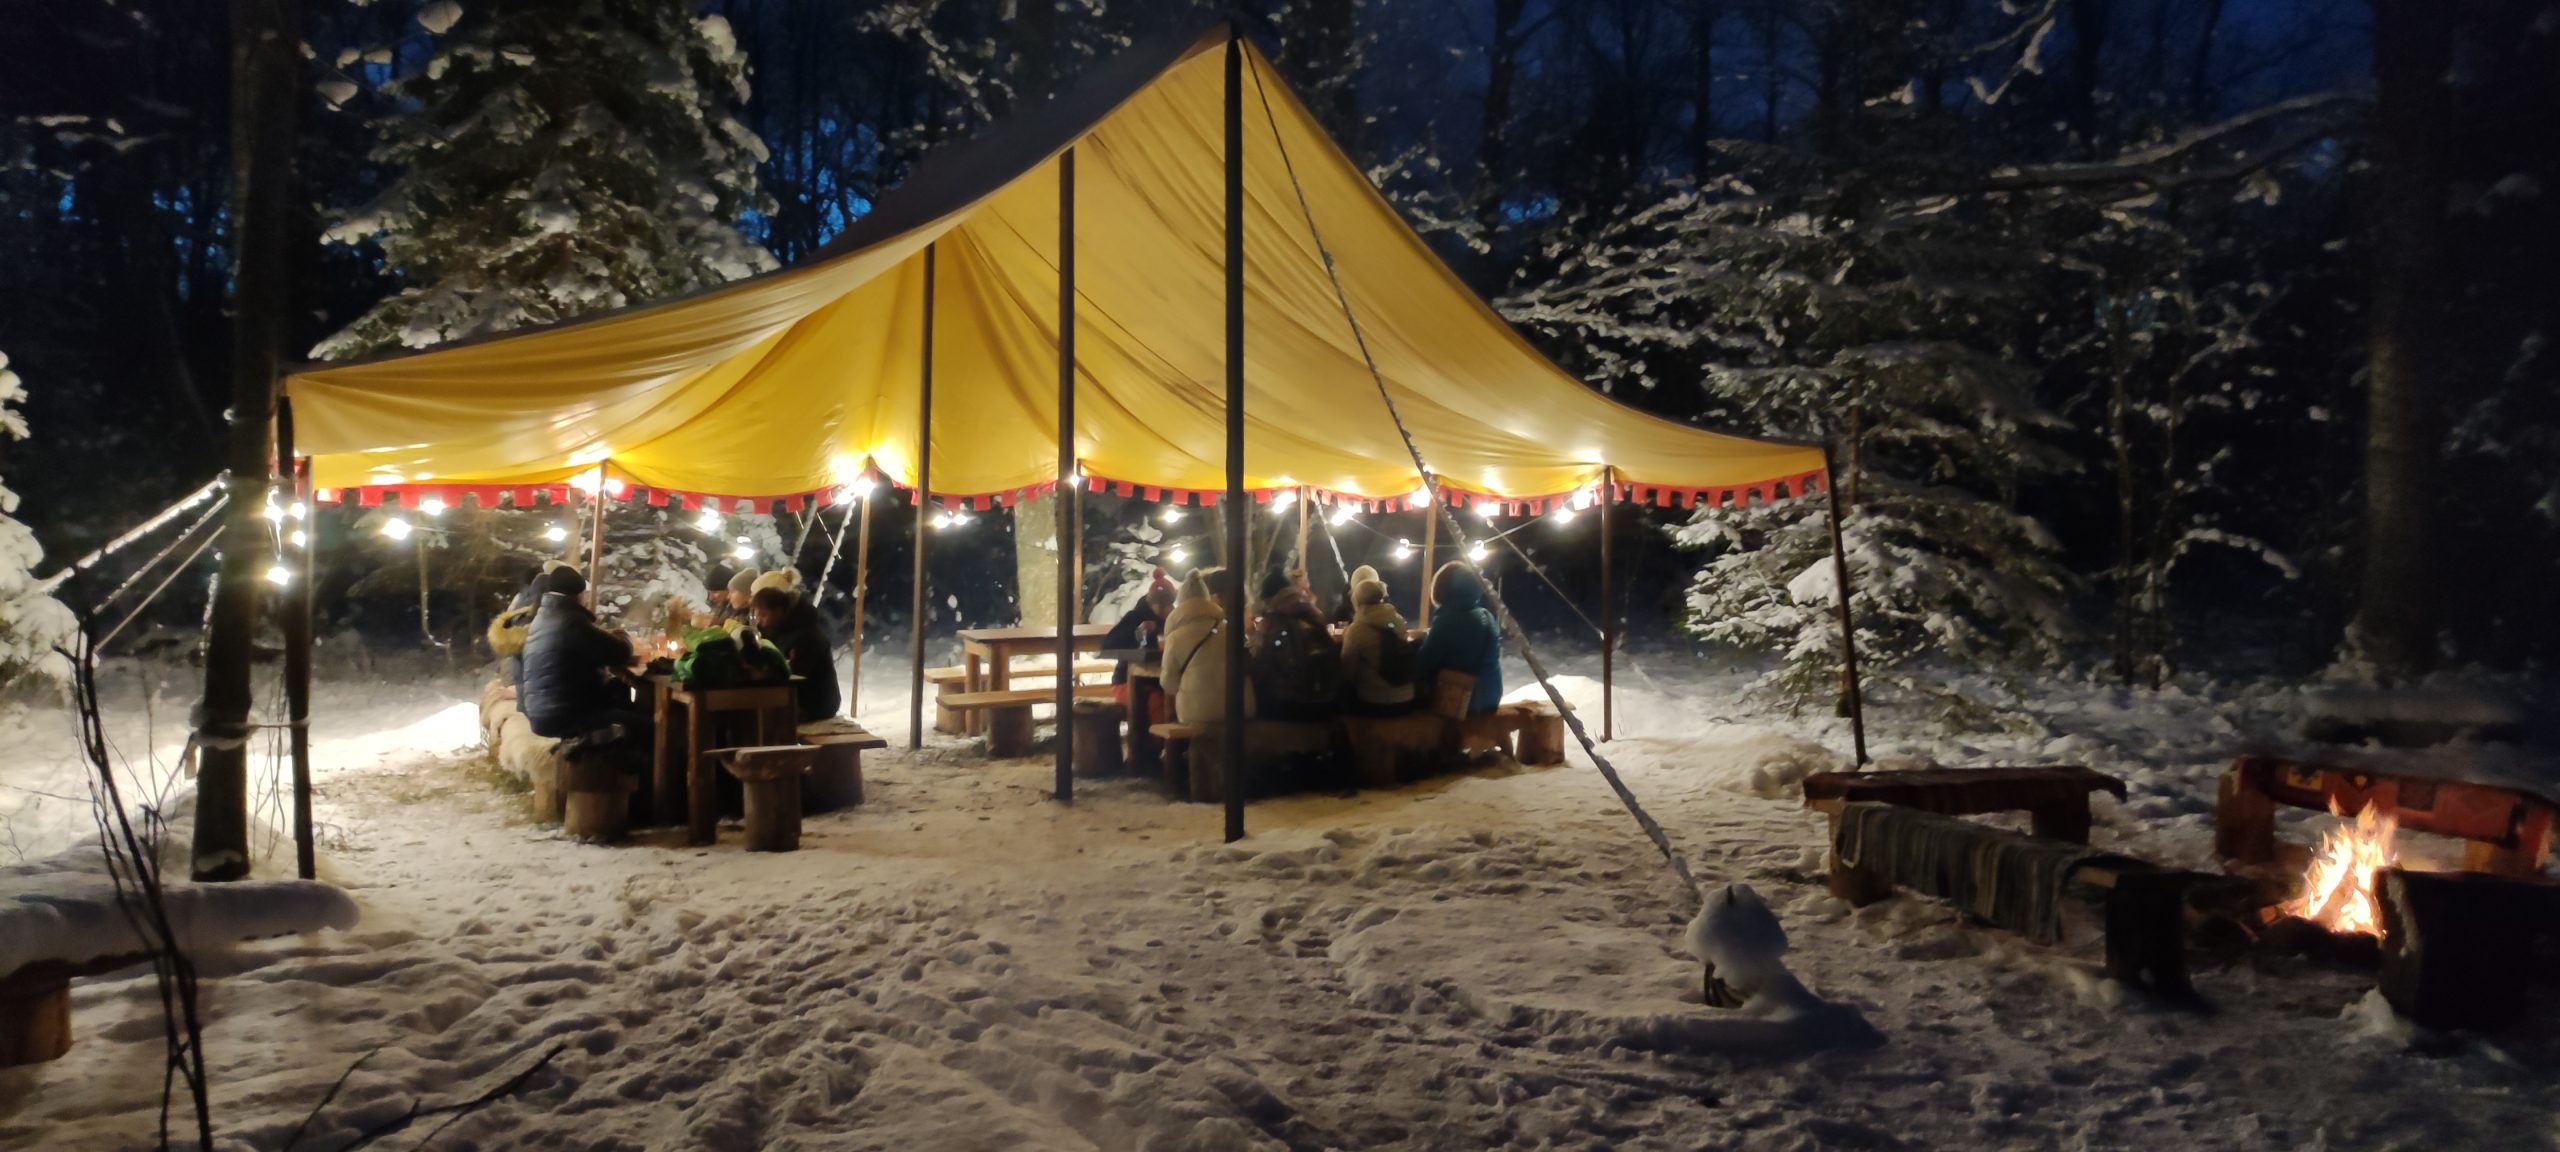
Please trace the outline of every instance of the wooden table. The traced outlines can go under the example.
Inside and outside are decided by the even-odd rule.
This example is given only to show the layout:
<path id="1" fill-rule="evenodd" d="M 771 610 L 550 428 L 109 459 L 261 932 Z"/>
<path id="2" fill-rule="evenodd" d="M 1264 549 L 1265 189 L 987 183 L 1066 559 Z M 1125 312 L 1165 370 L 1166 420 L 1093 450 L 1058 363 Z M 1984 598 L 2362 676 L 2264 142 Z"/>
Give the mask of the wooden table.
<path id="1" fill-rule="evenodd" d="M 650 676 L 655 688 L 654 714 L 657 728 L 653 751 L 654 815 L 659 824 L 672 824 L 683 811 L 690 844 L 703 845 L 715 842 L 718 812 L 715 764 L 703 755 L 710 733 L 723 713 L 751 715 L 755 726 L 753 744 L 797 743 L 796 690 L 791 682 L 732 688 L 690 689 L 675 685 L 670 675 Z"/>
<path id="2" fill-rule="evenodd" d="M 1015 658 L 1055 654 L 1058 637 L 1055 627 L 1017 627 L 998 629 L 967 629 L 957 633 L 963 647 L 967 684 L 970 691 L 1004 691 L 1009 689 L 1010 664 Z M 1108 625 L 1086 624 L 1075 627 L 1073 634 L 1074 650 L 1079 653 L 1097 651 L 1110 629 Z M 1059 671 L 1071 677 L 1072 668 Z"/>
<path id="3" fill-rule="evenodd" d="M 2087 844 L 2091 825 L 2088 794 L 2105 790 L 2121 800 L 2127 794 L 2123 781 L 2081 766 L 2040 767 L 1945 768 L 1906 771 L 1814 774 L 1803 781 L 1804 806 L 1837 816 L 1842 803 L 1863 801 L 1878 802 L 1955 816 L 2014 810 L 2028 810 L 2037 836 Z"/>

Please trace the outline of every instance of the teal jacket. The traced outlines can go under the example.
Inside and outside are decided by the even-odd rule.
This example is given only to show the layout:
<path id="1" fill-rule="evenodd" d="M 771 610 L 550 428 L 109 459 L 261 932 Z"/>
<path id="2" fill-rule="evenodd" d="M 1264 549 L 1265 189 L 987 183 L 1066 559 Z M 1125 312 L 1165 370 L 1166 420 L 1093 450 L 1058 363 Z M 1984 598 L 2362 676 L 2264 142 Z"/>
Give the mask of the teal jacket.
<path id="1" fill-rule="evenodd" d="M 1418 682 L 1427 684 L 1444 668 L 1476 677 L 1469 705 L 1470 715 L 1491 712 L 1500 705 L 1504 692 L 1500 663 L 1501 635 L 1495 617 L 1484 605 L 1485 592 L 1479 575 L 1471 568 L 1456 565 L 1447 571 L 1445 594 L 1431 618 L 1429 632 L 1417 655 Z"/>

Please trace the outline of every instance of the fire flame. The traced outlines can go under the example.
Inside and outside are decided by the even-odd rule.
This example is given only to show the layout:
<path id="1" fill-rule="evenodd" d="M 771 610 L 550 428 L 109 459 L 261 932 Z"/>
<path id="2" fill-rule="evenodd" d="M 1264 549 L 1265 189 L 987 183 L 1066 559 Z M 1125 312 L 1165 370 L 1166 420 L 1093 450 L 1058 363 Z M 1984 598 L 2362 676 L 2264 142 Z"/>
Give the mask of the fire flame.
<path id="1" fill-rule="evenodd" d="M 2380 936 L 2381 923 L 2374 885 L 2376 871 L 2396 864 L 2396 815 L 2370 803 L 2349 822 L 2334 799 L 2329 810 L 2341 823 L 2323 836 L 2315 848 L 2300 894 L 2280 907 L 2282 912 L 2319 923 L 2334 932 Z"/>

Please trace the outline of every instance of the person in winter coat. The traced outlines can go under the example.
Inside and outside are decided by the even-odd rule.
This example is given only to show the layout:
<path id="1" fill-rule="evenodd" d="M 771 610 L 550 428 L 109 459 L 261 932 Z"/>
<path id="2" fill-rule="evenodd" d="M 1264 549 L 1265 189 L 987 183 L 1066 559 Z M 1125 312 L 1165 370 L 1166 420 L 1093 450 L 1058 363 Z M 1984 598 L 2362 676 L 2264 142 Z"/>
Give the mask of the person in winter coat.
<path id="1" fill-rule="evenodd" d="M 797 718 L 803 724 L 836 716 L 842 706 L 842 692 L 836 676 L 833 644 L 830 632 L 816 607 L 803 592 L 797 569 L 785 568 L 758 577 L 750 597 L 755 630 L 783 652 L 792 674 L 800 678 L 794 686 Z"/>
<path id="2" fill-rule="evenodd" d="M 1175 602 L 1177 590 L 1165 572 L 1158 567 L 1152 571 L 1146 591 L 1137 603 L 1124 613 L 1106 634 L 1101 643 L 1102 650 L 1136 651 L 1143 648 L 1149 634 L 1161 637 L 1165 620 Z M 1121 688 L 1128 680 L 1130 662 L 1123 660 L 1115 665 L 1112 680 L 1121 703 L 1126 704 L 1126 691 Z"/>
<path id="3" fill-rule="evenodd" d="M 1225 570 L 1195 570 L 1184 582 L 1166 622 L 1162 684 L 1165 692 L 1175 700 L 1175 718 L 1186 724 L 1218 723 L 1226 718 L 1225 693 L 1230 671 L 1224 598 L 1240 594 L 1232 574 Z M 1253 716 L 1254 703 L 1249 684 L 1245 697 L 1246 717 Z"/>
<path id="4" fill-rule="evenodd" d="M 1387 585 L 1373 577 L 1353 583 L 1350 596 L 1359 613 L 1345 629 L 1341 643 L 1344 690 L 1343 712 L 1353 716 L 1380 717 L 1399 715 L 1414 710 L 1417 654 L 1407 634 L 1406 623 L 1389 599 Z"/>
<path id="5" fill-rule="evenodd" d="M 1417 684 L 1423 688 L 1426 700 L 1434 699 L 1432 686 L 1443 669 L 1476 677 L 1467 708 L 1468 715 L 1488 713 L 1499 707 L 1504 692 L 1500 667 L 1501 639 L 1498 623 L 1484 604 L 1486 593 L 1479 574 L 1465 562 L 1453 561 L 1443 566 L 1434 576 L 1430 591 L 1435 612 L 1417 660 Z"/>
<path id="6" fill-rule="evenodd" d="M 1370 565 L 1361 565 L 1347 573 L 1345 594 L 1334 610 L 1332 617 L 1333 623 L 1348 624 L 1356 620 L 1360 613 L 1360 606 L 1357 600 L 1357 589 L 1363 581 L 1381 581 L 1380 574 Z"/>
<path id="7" fill-rule="evenodd" d="M 547 571 L 543 580 L 545 591 L 521 655 L 523 667 L 518 704 L 536 735 L 558 739 L 586 735 L 620 724 L 628 736 L 646 735 L 652 719 L 613 678 L 614 673 L 635 663 L 634 649 L 627 636 L 603 628 L 582 600 L 588 586 L 578 570 L 565 564 Z"/>
<path id="8" fill-rule="evenodd" d="M 703 598 L 701 606 L 694 611 L 692 622 L 694 628 L 718 627 L 729 621 L 742 618 L 740 610 L 733 605 L 729 587 L 737 573 L 725 564 L 716 564 L 705 572 L 703 579 Z"/>
<path id="9" fill-rule="evenodd" d="M 750 621 L 752 595 L 758 581 L 764 575 L 753 568 L 739 569 L 730 575 L 726 587 L 728 612 L 725 620 L 743 623 Z"/>
<path id="10" fill-rule="evenodd" d="M 1324 721 L 1334 716 L 1341 692 L 1340 656 L 1323 613 L 1317 606 L 1299 574 L 1274 572 L 1263 582 L 1261 612 L 1255 617 L 1250 654 L 1260 716 L 1297 721 Z"/>

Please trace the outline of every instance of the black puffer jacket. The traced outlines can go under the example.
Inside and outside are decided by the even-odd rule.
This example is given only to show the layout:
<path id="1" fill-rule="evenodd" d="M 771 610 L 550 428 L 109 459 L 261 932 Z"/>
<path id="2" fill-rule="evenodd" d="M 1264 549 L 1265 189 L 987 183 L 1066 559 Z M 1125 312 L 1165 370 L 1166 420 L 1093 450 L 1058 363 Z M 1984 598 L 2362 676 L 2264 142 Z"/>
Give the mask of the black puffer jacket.
<path id="1" fill-rule="evenodd" d="M 831 631 L 816 608 L 804 598 L 795 604 L 776 627 L 765 632 L 764 637 L 784 653 L 792 674 L 801 678 L 795 686 L 798 718 L 804 723 L 836 716 L 842 705 L 841 689 L 836 676 Z"/>
<path id="2" fill-rule="evenodd" d="M 625 704 L 608 679 L 611 669 L 630 665 L 634 653 L 628 638 L 600 627 L 592 613 L 572 596 L 547 592 L 531 626 L 524 646 L 518 704 L 536 735 L 553 738 L 573 737 L 592 724 L 595 715 Z"/>

